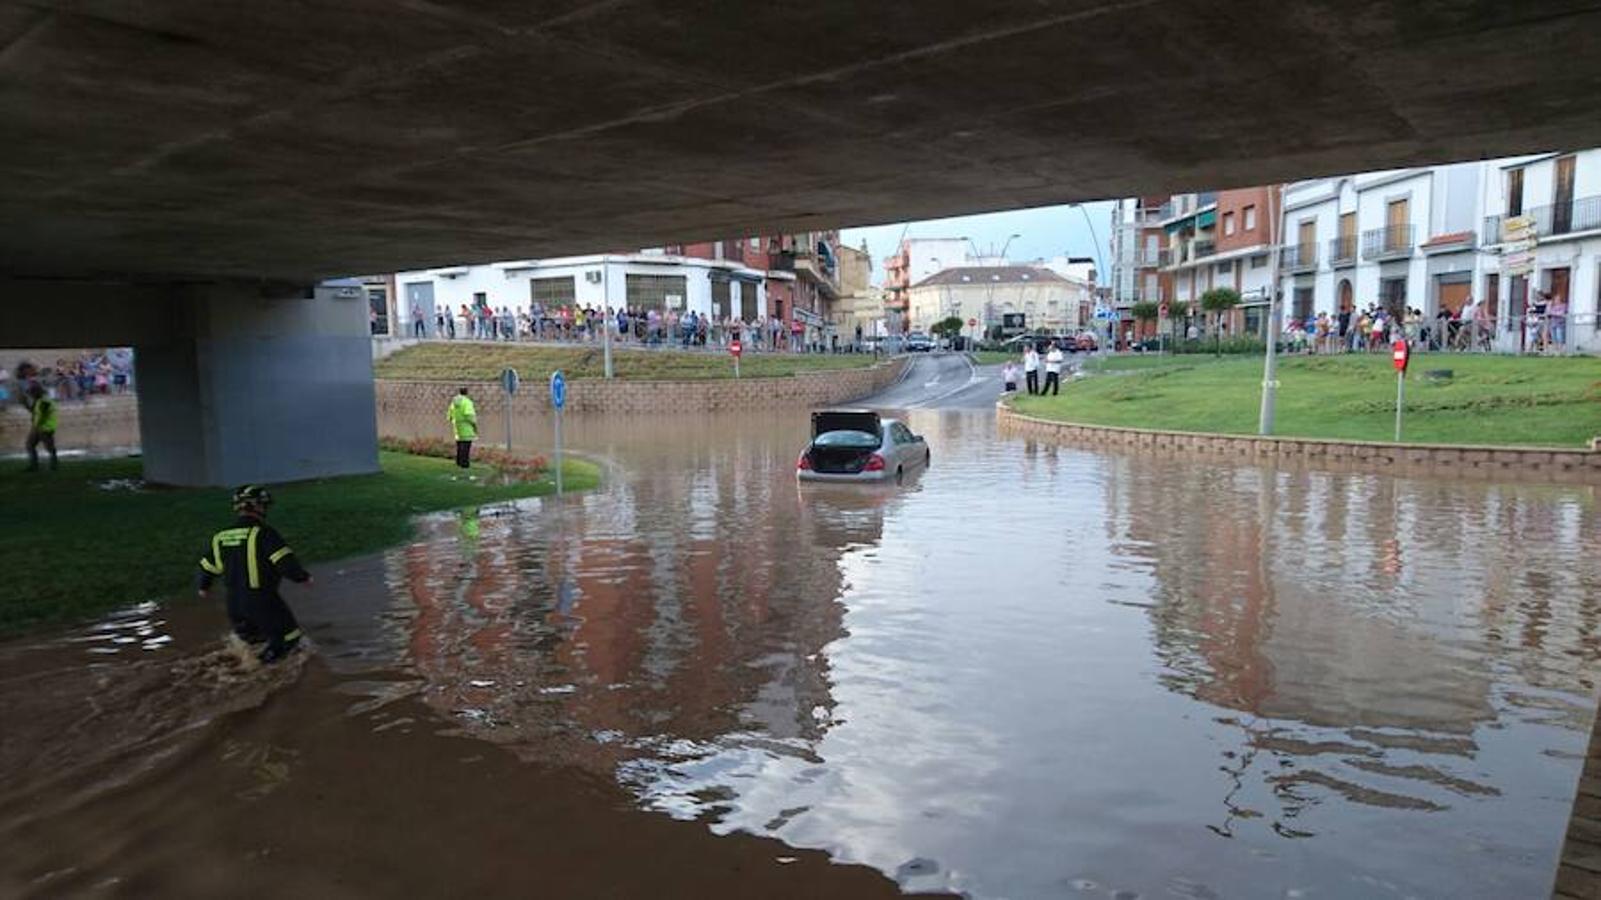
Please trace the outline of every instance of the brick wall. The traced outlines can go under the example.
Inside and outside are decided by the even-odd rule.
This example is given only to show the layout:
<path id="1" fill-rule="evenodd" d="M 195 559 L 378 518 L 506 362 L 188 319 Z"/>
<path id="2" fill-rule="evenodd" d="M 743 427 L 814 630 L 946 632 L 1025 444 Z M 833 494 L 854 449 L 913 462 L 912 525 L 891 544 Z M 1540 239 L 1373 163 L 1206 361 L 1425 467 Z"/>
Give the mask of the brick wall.
<path id="1" fill-rule="evenodd" d="M 1095 426 L 1051 421 L 1018 414 L 1003 402 L 996 410 L 1000 432 L 1064 443 L 1177 453 L 1187 456 L 1202 454 L 1241 459 L 1284 461 L 1349 471 L 1391 471 L 1484 478 L 1530 480 L 1601 485 L 1601 451 L 1340 441 L 1320 439 L 1213 434 Z"/>
<path id="2" fill-rule="evenodd" d="M 849 370 L 806 373 L 790 377 L 711 380 L 647 381 L 584 379 L 569 381 L 566 410 L 573 413 L 668 414 L 722 410 L 747 410 L 825 406 L 848 402 L 876 394 L 900 378 L 909 361 L 897 359 L 870 367 Z M 444 410 L 461 384 L 453 382 L 429 382 L 380 379 L 376 381 L 378 414 L 432 408 Z M 548 388 L 540 381 L 527 381 L 513 400 L 513 414 L 540 414 L 550 411 Z M 468 383 L 481 420 L 494 413 L 504 413 L 504 396 L 496 382 Z"/>

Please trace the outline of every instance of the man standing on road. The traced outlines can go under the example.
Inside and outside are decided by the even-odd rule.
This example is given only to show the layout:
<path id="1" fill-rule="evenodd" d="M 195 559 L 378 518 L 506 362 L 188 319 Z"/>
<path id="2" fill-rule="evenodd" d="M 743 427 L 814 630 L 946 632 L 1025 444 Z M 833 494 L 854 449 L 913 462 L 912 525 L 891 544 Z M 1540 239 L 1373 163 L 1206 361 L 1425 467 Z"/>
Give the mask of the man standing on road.
<path id="1" fill-rule="evenodd" d="M 57 427 L 57 406 L 41 384 L 34 382 L 27 389 L 28 404 L 31 415 L 30 429 L 26 441 L 26 448 L 29 458 L 28 472 L 39 470 L 38 446 L 42 443 L 50 454 L 50 467 L 53 471 L 58 468 L 55 434 Z"/>
<path id="2" fill-rule="evenodd" d="M 1060 377 L 1064 357 L 1062 351 L 1054 340 L 1050 345 L 1045 361 L 1046 381 L 1040 392 L 1042 396 L 1048 392 L 1053 395 L 1059 395 Z"/>
<path id="3" fill-rule="evenodd" d="M 447 420 L 452 424 L 456 445 L 456 465 L 464 470 L 470 467 L 471 446 L 476 437 L 476 413 L 474 404 L 468 395 L 468 388 L 461 387 L 457 396 L 453 398 L 447 412 Z"/>
<path id="4" fill-rule="evenodd" d="M 205 554 L 199 559 L 198 594 L 205 598 L 215 579 L 223 579 L 227 593 L 227 613 L 235 633 L 248 644 L 261 646 L 257 657 L 264 663 L 276 662 L 296 647 L 303 635 L 292 612 L 277 591 L 283 577 L 308 585 L 312 576 L 300 565 L 284 538 L 264 520 L 273 498 L 266 489 L 251 484 L 236 489 L 231 500 L 237 517 L 232 527 L 215 533 Z"/>
<path id="5" fill-rule="evenodd" d="M 1035 345 L 1030 341 L 1025 347 L 1023 362 L 1027 394 L 1032 395 L 1039 393 L 1039 374 L 1040 360 Z"/>

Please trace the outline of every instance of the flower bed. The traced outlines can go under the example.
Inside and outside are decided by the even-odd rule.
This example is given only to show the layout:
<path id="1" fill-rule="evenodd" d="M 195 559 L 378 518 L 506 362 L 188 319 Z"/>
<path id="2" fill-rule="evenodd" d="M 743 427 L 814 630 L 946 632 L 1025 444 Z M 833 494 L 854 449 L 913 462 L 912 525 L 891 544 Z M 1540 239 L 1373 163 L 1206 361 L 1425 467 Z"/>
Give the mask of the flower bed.
<path id="1" fill-rule="evenodd" d="M 521 481 L 536 481 L 549 471 L 549 464 L 543 455 L 523 456 L 512 455 L 503 450 L 491 447 L 475 447 L 473 453 L 474 461 L 491 467 L 510 480 Z M 405 439 L 385 437 L 380 439 L 379 445 L 382 450 L 419 456 L 449 459 L 455 459 L 455 446 L 453 442 L 439 438 L 417 438 Z"/>

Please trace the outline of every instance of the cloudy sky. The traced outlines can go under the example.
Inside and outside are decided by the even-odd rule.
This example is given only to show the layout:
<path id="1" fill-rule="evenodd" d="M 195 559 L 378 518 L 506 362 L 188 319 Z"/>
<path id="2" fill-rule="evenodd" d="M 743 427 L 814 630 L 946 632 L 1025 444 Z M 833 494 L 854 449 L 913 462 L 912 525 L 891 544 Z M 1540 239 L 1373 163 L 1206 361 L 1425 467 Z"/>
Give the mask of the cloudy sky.
<path id="1" fill-rule="evenodd" d="M 1092 257 L 1102 261 L 1097 268 L 1109 266 L 1109 233 L 1112 201 L 1085 203 L 1081 209 L 1069 206 L 1055 206 L 841 230 L 842 243 L 859 247 L 865 238 L 872 256 L 875 284 L 883 281 L 883 260 L 895 250 L 903 236 L 911 238 L 964 237 L 971 239 L 984 254 L 996 253 L 1006 244 L 1010 235 L 1018 235 L 1007 249 L 1007 258 L 1018 262 L 1060 255 Z M 1093 223 L 1093 238 L 1084 211 Z"/>

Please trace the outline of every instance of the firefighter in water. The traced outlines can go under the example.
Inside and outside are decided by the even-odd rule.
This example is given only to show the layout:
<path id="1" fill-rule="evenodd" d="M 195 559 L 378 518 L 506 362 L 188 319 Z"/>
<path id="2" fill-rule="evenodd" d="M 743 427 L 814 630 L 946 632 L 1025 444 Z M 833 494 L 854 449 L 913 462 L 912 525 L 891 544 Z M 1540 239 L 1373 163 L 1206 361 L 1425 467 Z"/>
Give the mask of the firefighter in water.
<path id="1" fill-rule="evenodd" d="M 235 633 L 246 643 L 260 646 L 258 657 L 267 664 L 279 660 L 295 648 L 303 635 L 292 612 L 277 591 L 282 577 L 305 585 L 313 581 L 280 534 L 264 520 L 273 498 L 265 488 L 249 484 L 233 492 L 232 505 L 237 517 L 232 527 L 215 533 L 206 554 L 199 559 L 198 593 L 205 598 L 214 580 L 221 579 L 226 586 L 228 615 Z"/>

